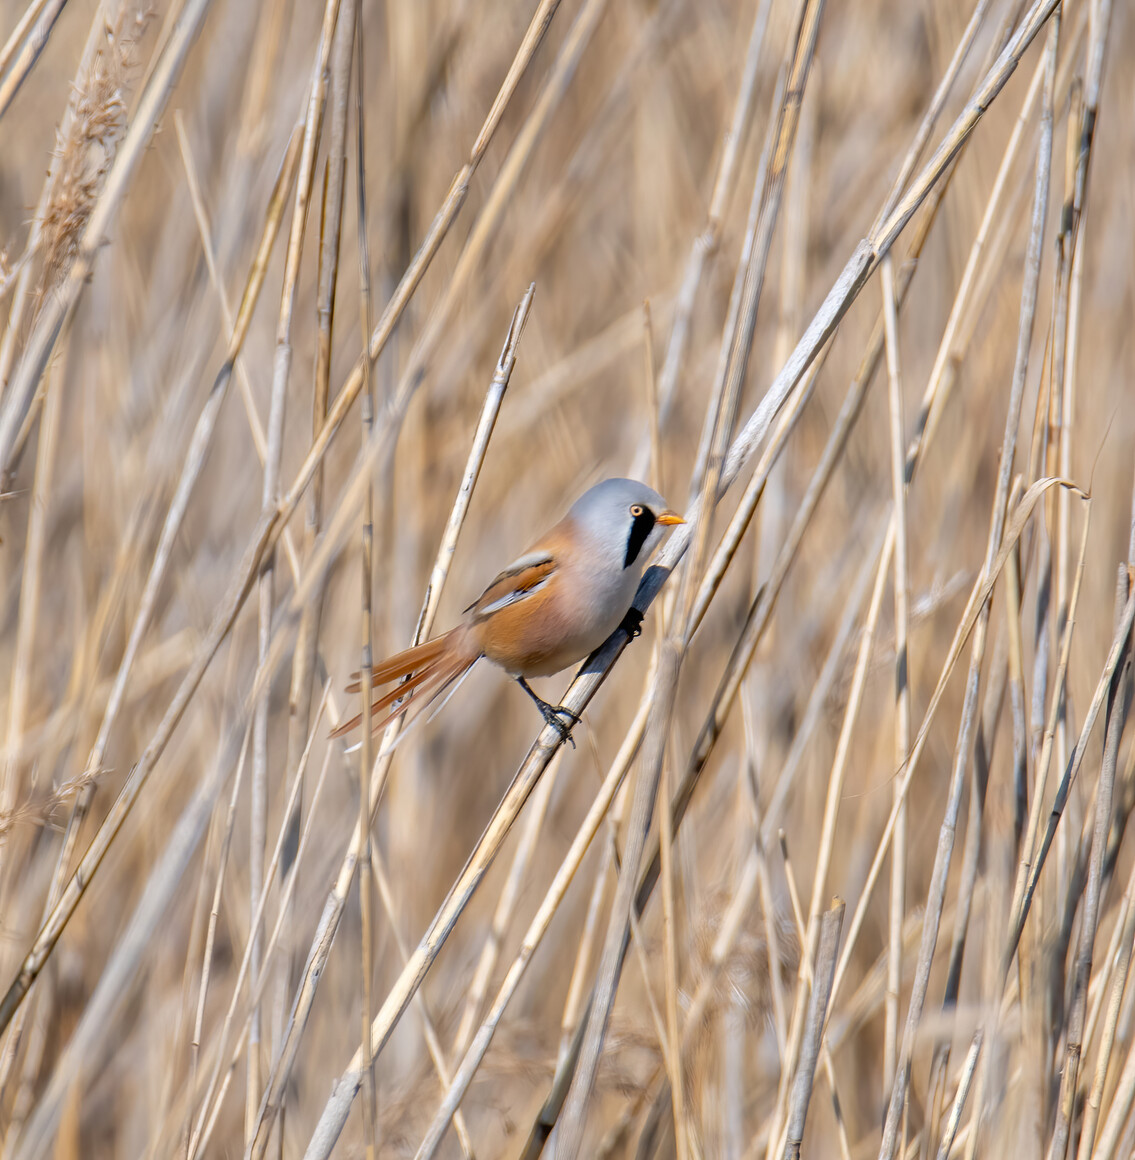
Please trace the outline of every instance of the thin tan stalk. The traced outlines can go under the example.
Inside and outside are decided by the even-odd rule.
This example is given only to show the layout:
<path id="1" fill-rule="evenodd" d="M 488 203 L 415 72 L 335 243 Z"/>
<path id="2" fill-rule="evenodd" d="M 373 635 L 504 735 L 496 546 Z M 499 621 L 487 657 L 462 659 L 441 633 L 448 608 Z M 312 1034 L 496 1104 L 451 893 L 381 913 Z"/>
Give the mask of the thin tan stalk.
<path id="1" fill-rule="evenodd" d="M 1132 870 L 1121 906 L 1122 921 L 1117 924 L 1114 934 L 1116 945 L 1108 955 L 1108 966 L 1113 967 L 1111 984 L 1107 994 L 1106 1012 L 1092 1085 L 1084 1106 L 1077 1160 L 1089 1160 L 1093 1153 L 1106 1083 L 1115 1045 L 1124 992 L 1130 968 L 1135 930 L 1135 868 Z"/>
<path id="2" fill-rule="evenodd" d="M 552 764 L 544 781 L 537 787 L 506 878 L 497 900 L 486 937 L 469 985 L 451 1055 L 459 1060 L 468 1048 L 471 1037 L 483 1012 L 485 996 L 499 957 L 502 945 L 537 849 L 562 756 L 562 750 Z"/>
<path id="3" fill-rule="evenodd" d="M 360 847 L 359 887 L 361 940 L 360 957 L 362 1002 L 360 1047 L 369 1059 L 371 1052 L 370 1027 L 373 1005 L 372 919 L 371 868 L 379 875 L 382 866 L 374 860 L 370 816 L 373 731 L 371 721 L 374 632 L 373 596 L 374 582 L 374 487 L 365 494 L 361 535 L 361 620 L 360 703 L 362 736 L 359 751 L 358 843 Z M 365 344 L 371 329 L 371 282 L 366 188 L 364 80 L 366 76 L 362 8 L 350 0 L 343 17 L 350 25 L 347 53 L 349 58 L 353 46 L 355 60 L 354 97 L 356 124 L 355 157 L 359 279 L 360 337 Z M 363 1108 L 363 1143 L 368 1158 L 375 1154 L 378 1106 L 374 1068 L 369 1067 L 365 1076 Z M 360 413 L 363 443 L 369 439 L 373 429 L 375 406 L 372 363 L 364 349 L 362 361 L 363 383 Z M 326 416 L 326 404 L 313 430 L 314 438 Z M 345 135 L 347 91 L 342 94 Z M 378 883 L 385 902 L 383 880 L 381 876 Z M 425 1015 L 427 1033 L 433 1031 Z M 330 377 L 329 351 L 326 376 Z M 386 910 L 394 918 L 389 903 Z"/>
<path id="4" fill-rule="evenodd" d="M 39 441 L 20 583 L 19 609 L 9 686 L 8 714 L 3 766 L 0 776 L 0 818 L 12 814 L 20 792 L 20 746 L 30 698 L 30 675 L 35 651 L 43 581 L 43 571 L 50 497 L 52 492 L 63 396 L 66 385 L 66 368 L 62 365 L 46 384 L 47 397 L 39 433 Z M 0 853 L 5 845 L 5 837 L 0 834 Z"/>
<path id="5" fill-rule="evenodd" d="M 320 919 L 282 1043 L 274 1062 L 259 1114 L 259 1125 L 253 1145 L 254 1155 L 262 1156 L 299 1044 L 345 903 L 359 853 L 359 834 L 356 830 Z M 464 475 L 435 559 L 413 643 L 428 637 L 474 487 L 482 465 L 494 424 L 514 367 L 519 343 L 536 288 L 533 282 L 516 309 L 482 411 Z M 375 763 L 378 767 L 371 783 L 370 814 L 376 810 L 402 720 L 397 718 L 388 728 Z"/>
<path id="6" fill-rule="evenodd" d="M 652 676 L 642 698 L 637 715 L 588 812 L 521 941 L 521 945 L 487 1013 L 454 1074 L 441 1106 L 416 1154 L 415 1160 L 427 1160 L 435 1155 L 448 1125 L 486 1052 L 505 1009 L 512 998 L 536 949 L 547 930 L 590 845 L 615 799 L 646 730 L 656 677 Z"/>
<path id="7" fill-rule="evenodd" d="M 304 483 L 287 496 L 274 516 L 262 515 L 254 528 L 241 562 L 196 656 L 120 796 L 67 887 L 45 921 L 18 974 L 0 1003 L 0 1031 L 6 1028 L 47 958 L 107 851 L 196 690 L 208 666 L 248 596 L 261 561 L 279 535 L 340 420 L 333 413 L 300 473 Z M 484 153 L 558 5 L 558 0 L 542 0 L 476 141 L 469 161 L 459 172 L 427 238 L 403 278 L 371 340 L 371 357 L 376 359 L 464 201 L 468 181 Z M 145 140 L 132 140 L 131 151 L 120 152 L 99 206 L 88 225 L 83 249 L 71 272 L 68 292 L 70 309 L 89 270 L 107 218 L 129 174 L 124 155 L 132 162 Z M 143 101 L 135 127 L 146 121 L 162 84 L 171 84 L 195 27 L 187 23 L 189 14 L 198 21 L 208 0 L 193 0 L 153 75 L 150 90 L 154 98 Z M 55 336 L 53 322 L 39 333 L 36 362 L 47 358 Z M 242 337 L 248 325 L 255 296 L 246 293 L 237 322 Z M 40 371 L 21 371 L 27 380 L 20 393 L 30 395 Z M 266 256 L 258 255 L 255 271 L 257 288 L 266 268 Z M 361 386 L 361 366 L 351 380 L 356 397 Z M 345 387 L 336 400 L 342 402 L 349 389 Z M 21 367 L 32 367 L 26 355 Z M 6 409 L 13 393 L 4 396 Z"/>
<path id="8" fill-rule="evenodd" d="M 381 854 L 376 847 L 370 866 L 400 958 L 405 961 L 408 955 L 407 947 L 398 918 L 394 896 Z M 424 1040 L 438 1078 L 444 1089 L 450 1082 L 450 1075 L 441 1041 L 423 995 L 419 992 L 415 997 L 415 1009 L 422 1023 Z M 458 1109 L 454 1112 L 453 1123 L 465 1160 L 476 1160 L 469 1130 L 462 1112 Z"/>
<path id="9" fill-rule="evenodd" d="M 92 210 L 65 278 L 41 311 L 0 407 L 0 477 L 7 471 L 17 434 L 61 331 L 88 280 L 97 252 L 180 73 L 211 0 L 187 0 L 172 34 L 138 104 L 134 119 L 119 147 L 101 193 Z"/>
<path id="10" fill-rule="evenodd" d="M 915 1037 L 925 1001 L 943 906 L 972 734 L 976 718 L 981 667 L 984 658 L 991 601 L 985 599 L 974 632 L 971 660 L 949 791 L 932 872 L 918 963 L 916 968 L 901 1049 L 879 1153 L 880 1160 L 892 1160 L 898 1148 Z M 1021 296 L 1016 355 L 1008 402 L 995 497 L 982 574 L 988 579 L 1002 544 L 1034 321 L 1040 273 L 1041 240 L 1047 210 L 1052 138 L 1052 112 L 1061 17 L 1059 7 L 1051 19 L 1045 61 L 1045 113 L 1042 117 L 1032 217 Z"/>
<path id="11" fill-rule="evenodd" d="M 1122 647 L 1121 658 L 1112 677 L 1103 758 L 1096 790 L 1096 804 L 1089 869 L 1082 902 L 1080 933 L 1073 967 L 1072 992 L 1067 1025 L 1064 1060 L 1056 1122 L 1048 1155 L 1053 1160 L 1063 1160 L 1068 1150 L 1077 1093 L 1078 1074 L 1083 1047 L 1088 993 L 1103 884 L 1103 866 L 1107 851 L 1120 741 L 1127 718 L 1126 699 L 1121 691 L 1128 681 L 1132 667 L 1131 626 L 1129 621 L 1126 636 L 1116 633 Z M 1135 566 L 1128 564 L 1121 570 L 1121 594 L 1131 593 L 1127 601 L 1135 604 Z"/>
<path id="12" fill-rule="evenodd" d="M 671 407 L 688 344 L 691 318 L 706 264 L 716 253 L 720 240 L 722 225 L 739 157 L 747 139 L 753 115 L 760 58 L 772 0 L 761 0 L 753 19 L 742 74 L 728 127 L 723 136 L 705 225 L 692 244 L 680 285 L 670 337 L 658 382 L 660 421 L 664 421 Z"/>
<path id="13" fill-rule="evenodd" d="M 841 899 L 836 898 L 831 908 L 822 917 L 816 965 L 800 1060 L 793 1083 L 791 1103 L 787 1124 L 787 1137 L 783 1154 L 786 1160 L 795 1160 L 800 1156 L 806 1115 L 810 1099 L 816 1063 L 819 1057 L 845 905 Z"/>
<path id="14" fill-rule="evenodd" d="M 248 979 L 248 942 L 238 970 L 238 979 L 213 1049 L 215 1053 L 214 1068 L 202 1099 L 200 1111 L 191 1137 L 189 1156 L 193 1160 L 206 1149 L 243 1054 L 251 1024 L 252 1010 L 261 1000 L 271 978 L 271 968 L 298 877 L 294 873 L 287 878 L 281 893 L 280 908 L 271 932 L 263 947 L 264 967 L 257 978 L 251 980 L 248 998 L 248 1009 L 226 1063 L 224 1055 L 228 1036 L 235 1020 L 240 989 L 240 975 Z M 295 855 L 294 866 L 301 866 L 309 843 L 313 820 L 325 783 L 334 750 L 328 746 L 312 791 L 310 808 Z M 274 875 L 279 865 L 288 834 L 286 828 L 281 827 L 268 868 L 269 876 Z M 304 779 L 307 759 L 305 755 L 289 793 L 287 807 L 290 812 Z M 308 755 L 328 700 L 327 685 L 309 738 Z M 257 926 L 263 918 L 264 900 L 262 895 L 260 913 L 251 917 Z"/>
<path id="15" fill-rule="evenodd" d="M 312 74 L 279 307 L 267 432 L 267 446 L 261 501 L 265 513 L 275 505 L 279 488 L 286 404 L 292 357 L 292 330 L 300 266 L 326 106 L 330 64 L 341 0 L 327 0 Z M 267 811 L 269 690 L 263 687 L 255 701 L 253 711 L 249 868 L 249 910 L 259 912 L 268 882 L 263 878 L 266 847 Z M 254 1134 L 261 1089 L 260 1012 L 254 1005 L 249 1032 L 246 1082 L 245 1133 L 247 1142 Z M 275 579 L 274 553 L 270 550 L 263 556 L 257 579 L 258 605 L 258 659 L 263 665 L 272 637 Z M 257 926 L 251 930 L 250 972 L 255 979 L 260 973 L 262 950 Z"/>
<path id="16" fill-rule="evenodd" d="M 0 80 L 0 119 L 4 115 L 22 84 L 38 60 L 65 5 L 67 0 L 33 0 L 0 54 L 0 74 L 7 70 Z M 17 44 L 20 48 L 16 54 Z"/>
<path id="17" fill-rule="evenodd" d="M 217 864 L 216 879 L 203 952 L 193 1031 L 190 1046 L 189 1091 L 196 1090 L 206 1004 L 212 968 L 217 926 L 220 914 L 222 892 L 235 825 L 238 797 L 242 784 L 251 732 L 250 724 L 245 732 L 233 782 Z M 185 1158 L 190 1159 L 190 1126 L 187 1122 L 184 1135 Z"/>
<path id="18" fill-rule="evenodd" d="M 731 483 L 760 437 L 767 431 L 778 409 L 828 337 L 876 261 L 878 251 L 884 252 L 945 170 L 984 111 L 1013 73 L 1020 56 L 1047 19 L 1055 0 L 1038 0 L 996 61 L 933 158 L 888 220 L 887 228 L 859 246 L 782 371 L 734 443 L 723 472 L 723 486 Z M 424 975 L 452 926 L 555 748 L 554 740 L 541 736 L 534 746 L 470 860 L 374 1021 L 379 1032 L 374 1041 L 378 1051 Z M 618 632 L 592 659 L 587 672 L 574 681 L 562 703 L 575 712 L 583 709 L 626 644 L 626 635 Z M 317 1128 L 311 1154 L 318 1155 L 337 1138 L 344 1116 L 357 1090 L 358 1066 L 350 1065 L 324 1110 L 323 1123 Z M 687 538 L 679 528 L 661 553 L 658 565 L 645 576 L 635 605 L 641 610 L 656 596 L 668 571 L 687 547 Z M 365 451 L 358 470 L 366 470 L 377 445 Z"/>
<path id="19" fill-rule="evenodd" d="M 910 743 L 910 706 L 908 640 L 909 597 L 908 593 L 909 573 L 907 542 L 905 448 L 902 389 L 893 265 L 889 254 L 882 264 L 883 313 L 889 389 L 888 393 L 891 441 L 892 523 L 894 529 L 893 578 L 895 638 L 895 768 L 901 768 L 906 761 Z M 902 985 L 902 960 L 903 926 L 906 906 L 907 840 L 907 814 L 904 802 L 899 804 L 891 850 L 892 871 L 889 914 L 888 971 L 885 1012 L 883 1084 L 888 1088 L 894 1081 L 898 1051 L 899 1004 Z"/>

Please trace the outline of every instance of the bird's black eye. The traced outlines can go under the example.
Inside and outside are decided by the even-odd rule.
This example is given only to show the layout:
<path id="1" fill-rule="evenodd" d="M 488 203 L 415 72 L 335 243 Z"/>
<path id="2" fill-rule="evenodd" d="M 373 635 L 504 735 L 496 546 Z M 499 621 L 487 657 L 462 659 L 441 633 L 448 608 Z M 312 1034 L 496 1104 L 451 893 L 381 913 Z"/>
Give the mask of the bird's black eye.
<path id="1" fill-rule="evenodd" d="M 630 567 L 638 558 L 646 541 L 655 525 L 655 516 L 650 510 L 639 504 L 632 504 L 629 510 L 632 517 L 632 524 L 629 532 L 624 563 L 624 568 Z"/>

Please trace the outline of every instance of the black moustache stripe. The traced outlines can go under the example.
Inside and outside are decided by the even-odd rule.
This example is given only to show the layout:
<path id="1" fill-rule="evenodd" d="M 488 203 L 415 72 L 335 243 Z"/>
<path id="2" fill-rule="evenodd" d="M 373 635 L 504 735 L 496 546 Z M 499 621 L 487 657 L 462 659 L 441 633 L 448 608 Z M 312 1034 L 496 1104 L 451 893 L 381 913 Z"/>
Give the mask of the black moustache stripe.
<path id="1" fill-rule="evenodd" d="M 630 567 L 638 558 L 646 541 L 655 525 L 655 515 L 648 509 L 644 508 L 640 514 L 634 518 L 628 537 L 624 568 Z"/>

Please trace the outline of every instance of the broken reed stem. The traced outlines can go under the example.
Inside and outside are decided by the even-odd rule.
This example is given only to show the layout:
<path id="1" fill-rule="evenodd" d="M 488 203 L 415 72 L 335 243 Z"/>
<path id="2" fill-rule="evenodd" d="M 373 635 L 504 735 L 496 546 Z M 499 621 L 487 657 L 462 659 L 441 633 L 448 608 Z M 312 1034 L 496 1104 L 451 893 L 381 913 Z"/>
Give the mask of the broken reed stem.
<path id="1" fill-rule="evenodd" d="M 430 575 L 414 635 L 414 644 L 426 639 L 432 629 L 459 537 L 496 423 L 513 370 L 520 340 L 531 309 L 536 284 L 532 281 L 515 310 L 478 420 L 461 482 L 447 521 Z"/>

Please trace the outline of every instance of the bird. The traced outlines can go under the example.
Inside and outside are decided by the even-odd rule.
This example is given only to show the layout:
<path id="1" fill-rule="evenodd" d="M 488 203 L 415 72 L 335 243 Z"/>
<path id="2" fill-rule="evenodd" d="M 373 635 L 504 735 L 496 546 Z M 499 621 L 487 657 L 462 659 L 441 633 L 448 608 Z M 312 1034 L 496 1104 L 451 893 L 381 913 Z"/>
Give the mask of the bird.
<path id="1" fill-rule="evenodd" d="M 646 563 L 669 527 L 686 522 L 654 489 L 636 480 L 610 477 L 587 490 L 546 534 L 498 574 L 464 613 L 458 625 L 433 639 L 399 653 L 372 667 L 372 688 L 399 682 L 371 705 L 372 730 L 376 732 L 405 712 L 407 724 L 452 690 L 482 657 L 512 676 L 535 703 L 542 716 L 567 742 L 579 717 L 572 711 L 539 698 L 527 678 L 551 675 L 588 656 L 629 617 L 628 630 L 638 636 L 642 614 L 635 617 L 631 606 Z M 331 737 L 341 737 L 361 725 L 361 713 L 334 730 Z M 346 692 L 359 693 L 362 684 L 358 674 Z"/>

